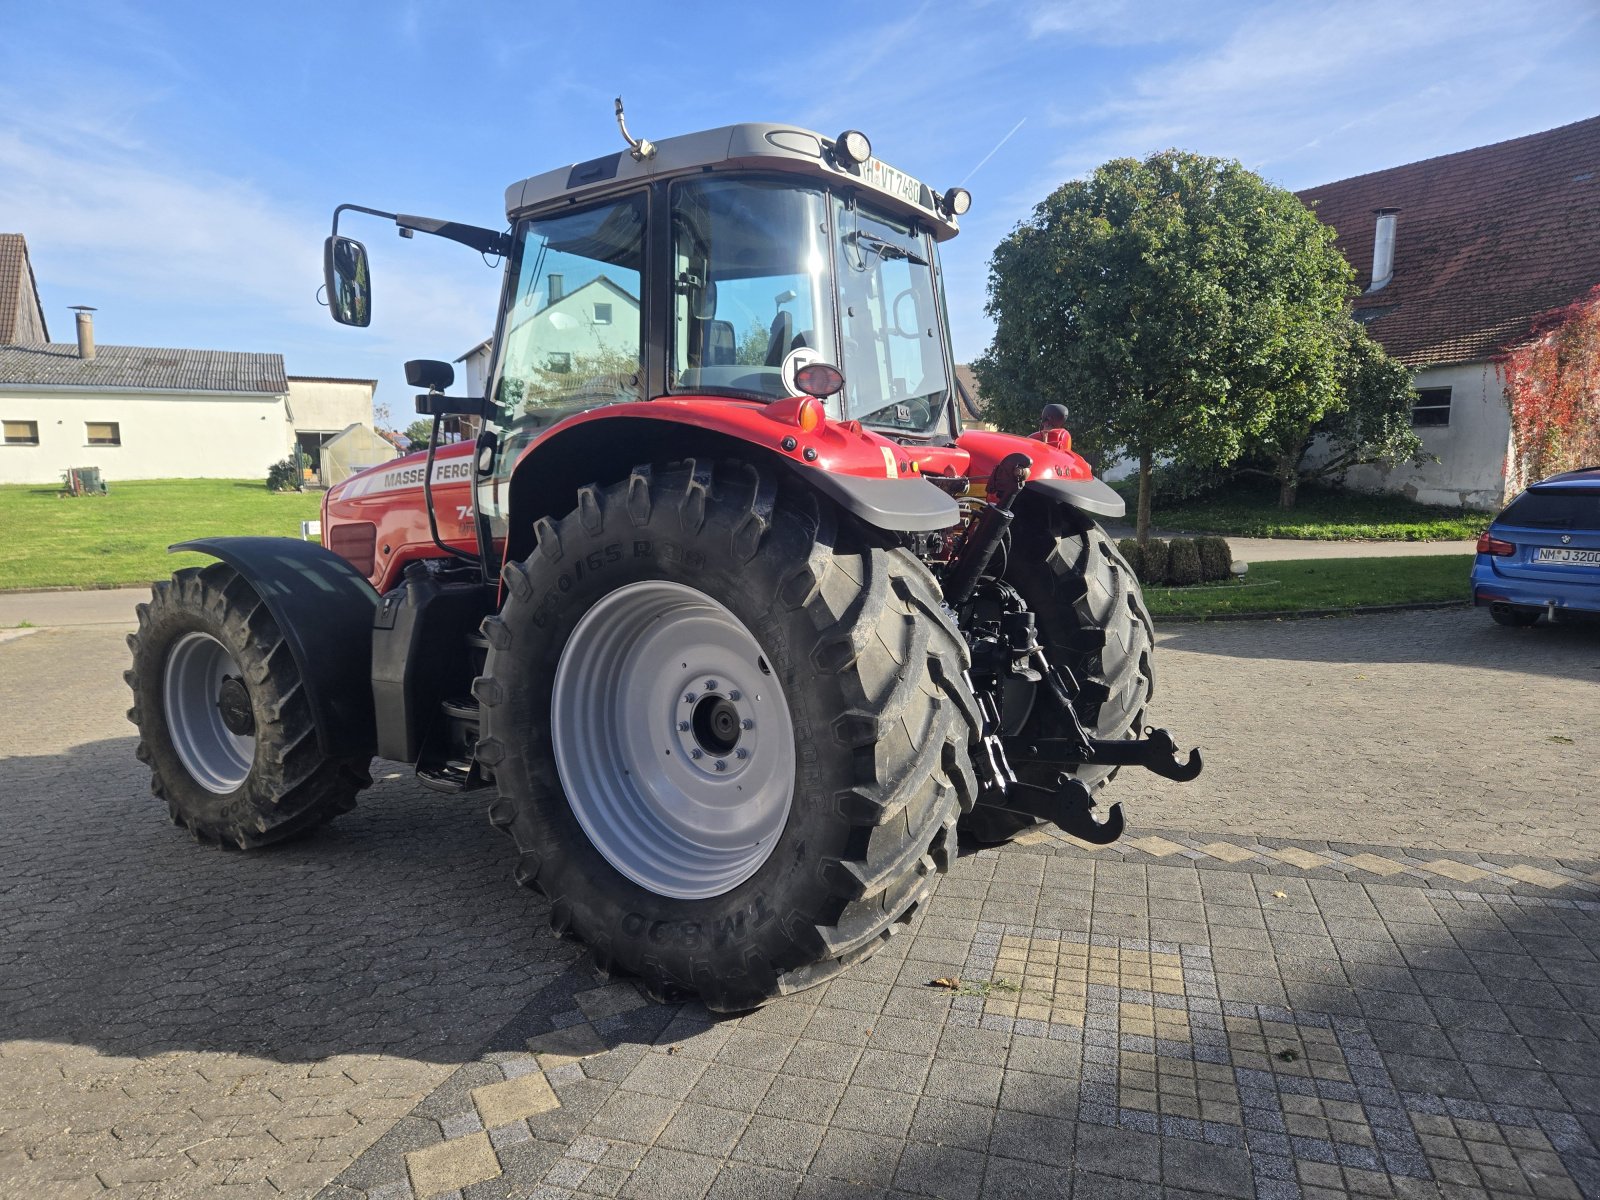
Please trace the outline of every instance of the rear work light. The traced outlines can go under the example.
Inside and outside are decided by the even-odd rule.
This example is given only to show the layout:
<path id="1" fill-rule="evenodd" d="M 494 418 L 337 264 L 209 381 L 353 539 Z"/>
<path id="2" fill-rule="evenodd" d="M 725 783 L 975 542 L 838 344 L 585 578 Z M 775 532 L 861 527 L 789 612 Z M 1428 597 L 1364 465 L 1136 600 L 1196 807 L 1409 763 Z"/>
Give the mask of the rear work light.
<path id="1" fill-rule="evenodd" d="M 1514 544 L 1500 540 L 1491 536 L 1489 532 L 1485 531 L 1478 536 L 1476 548 L 1477 553 L 1495 556 L 1509 556 L 1515 553 L 1515 548 Z"/>

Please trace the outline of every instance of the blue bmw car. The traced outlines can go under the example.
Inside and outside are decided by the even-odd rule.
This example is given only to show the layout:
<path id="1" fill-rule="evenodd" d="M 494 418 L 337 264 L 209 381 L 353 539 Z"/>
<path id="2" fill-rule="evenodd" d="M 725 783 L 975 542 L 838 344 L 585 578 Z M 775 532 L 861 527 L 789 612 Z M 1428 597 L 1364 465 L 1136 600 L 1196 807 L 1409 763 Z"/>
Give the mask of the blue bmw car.
<path id="1" fill-rule="evenodd" d="M 1488 605 L 1492 619 L 1503 626 L 1531 626 L 1544 614 L 1553 618 L 1566 613 L 1600 614 L 1600 467 L 1589 467 L 1552 476 L 1529 487 L 1506 507 L 1479 538 L 1471 577 L 1474 605 Z"/>

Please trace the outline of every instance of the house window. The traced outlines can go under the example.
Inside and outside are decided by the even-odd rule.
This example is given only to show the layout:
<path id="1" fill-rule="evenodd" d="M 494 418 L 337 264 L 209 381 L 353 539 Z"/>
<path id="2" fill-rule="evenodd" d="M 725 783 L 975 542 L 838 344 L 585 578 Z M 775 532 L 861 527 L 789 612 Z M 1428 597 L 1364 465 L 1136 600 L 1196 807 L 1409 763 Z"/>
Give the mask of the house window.
<path id="1" fill-rule="evenodd" d="M 1449 387 L 1416 389 L 1412 413 L 1412 426 L 1447 426 L 1449 422 L 1452 389 Z"/>
<path id="2" fill-rule="evenodd" d="M 568 352 L 551 352 L 547 357 L 547 370 L 556 374 L 565 374 L 571 372 L 572 355 Z"/>
<path id="3" fill-rule="evenodd" d="M 4 444 L 9 445 L 28 445 L 37 446 L 39 442 L 37 421 L 3 421 Z"/>
<path id="4" fill-rule="evenodd" d="M 121 444 L 119 423 L 113 422 L 86 422 L 87 444 L 93 446 L 117 446 Z"/>
<path id="5" fill-rule="evenodd" d="M 593 305 L 594 320 L 596 324 L 608 325 L 612 323 L 613 317 L 613 307 L 611 303 L 597 303 Z"/>

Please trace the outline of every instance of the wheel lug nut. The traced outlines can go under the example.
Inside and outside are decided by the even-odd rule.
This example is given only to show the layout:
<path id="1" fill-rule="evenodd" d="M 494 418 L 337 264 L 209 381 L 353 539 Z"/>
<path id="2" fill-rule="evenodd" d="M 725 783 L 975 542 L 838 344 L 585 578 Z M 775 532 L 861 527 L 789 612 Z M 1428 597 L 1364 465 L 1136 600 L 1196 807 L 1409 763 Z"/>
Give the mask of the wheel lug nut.
<path id="1" fill-rule="evenodd" d="M 746 717 L 741 724 L 743 730 L 750 730 L 754 728 L 754 720 Z"/>
<path id="2" fill-rule="evenodd" d="M 687 693 L 684 697 L 684 703 L 694 703 L 697 697 L 692 693 Z"/>
<path id="3" fill-rule="evenodd" d="M 690 749 L 690 757 L 695 760 L 700 760 L 703 756 L 703 752 L 697 748 Z"/>
<path id="4" fill-rule="evenodd" d="M 682 732 L 688 732 L 691 728 L 691 723 L 686 720 L 678 722 L 678 730 Z"/>
<path id="5" fill-rule="evenodd" d="M 720 772 L 726 770 L 727 765 L 725 760 L 719 759 L 714 762 L 715 770 Z"/>
<path id="6" fill-rule="evenodd" d="M 707 679 L 704 684 L 705 690 L 710 691 L 716 690 L 718 686 L 717 680 L 713 679 Z"/>
<path id="7" fill-rule="evenodd" d="M 736 749 L 735 756 L 738 760 L 743 760 L 747 758 L 749 753 L 748 749 L 741 747 Z"/>
<path id="8" fill-rule="evenodd" d="M 742 697 L 740 692 L 736 690 L 730 692 L 728 697 L 730 701 L 739 701 Z"/>

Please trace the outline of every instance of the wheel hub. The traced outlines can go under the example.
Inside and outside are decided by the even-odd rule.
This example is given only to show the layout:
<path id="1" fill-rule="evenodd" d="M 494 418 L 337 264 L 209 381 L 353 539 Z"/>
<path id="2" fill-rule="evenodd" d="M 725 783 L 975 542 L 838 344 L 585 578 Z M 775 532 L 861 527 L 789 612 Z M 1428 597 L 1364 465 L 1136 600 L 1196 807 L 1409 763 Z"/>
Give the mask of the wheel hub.
<path id="1" fill-rule="evenodd" d="M 173 750 L 190 776 L 207 791 L 224 795 L 235 791 L 248 777 L 255 756 L 255 722 L 251 698 L 238 664 L 226 646 L 210 633 L 196 631 L 181 636 L 169 649 L 163 671 L 162 691 L 164 715 Z"/>
<path id="2" fill-rule="evenodd" d="M 552 735 L 558 769 L 569 804 L 593 845 L 619 872 L 656 894 L 679 898 L 704 898 L 722 894 L 752 876 L 766 860 L 788 820 L 796 755 L 787 702 L 751 633 L 733 613 L 704 593 L 680 584 L 654 580 L 627 585 L 603 598 L 578 623 L 561 655 L 552 696 Z"/>
<path id="3" fill-rule="evenodd" d="M 238 736 L 253 736 L 255 729 L 255 721 L 248 691 L 240 677 L 229 675 L 221 683 L 217 705 L 221 719 L 228 732 Z"/>

